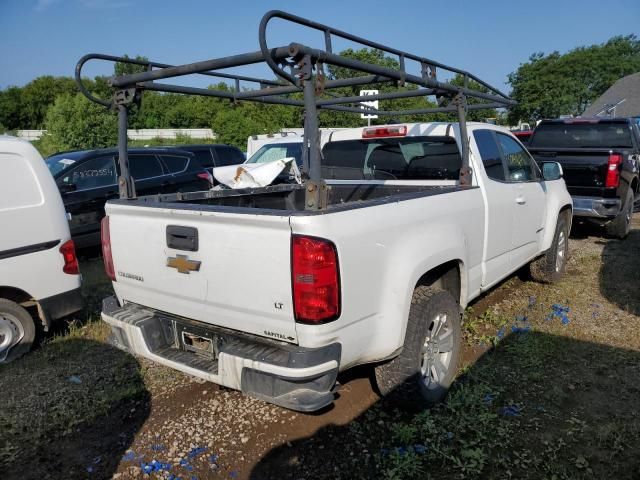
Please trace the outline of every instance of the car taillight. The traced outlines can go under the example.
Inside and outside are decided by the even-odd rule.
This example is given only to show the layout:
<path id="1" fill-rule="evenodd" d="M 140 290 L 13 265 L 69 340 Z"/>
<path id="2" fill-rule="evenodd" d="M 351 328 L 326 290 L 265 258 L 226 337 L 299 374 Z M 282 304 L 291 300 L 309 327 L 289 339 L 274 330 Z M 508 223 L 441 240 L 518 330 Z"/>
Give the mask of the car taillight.
<path id="1" fill-rule="evenodd" d="M 406 136 L 407 130 L 407 126 L 401 125 L 403 126 L 396 126 L 374 127 L 367 128 L 363 129 L 362 134 L 363 139 L 373 138 L 388 137 L 399 137 Z"/>
<path id="2" fill-rule="evenodd" d="M 112 254 L 110 238 L 110 225 L 109 216 L 104 216 L 101 222 L 101 241 L 103 258 L 105 270 L 106 274 L 111 281 L 116 281 L 115 271 Z"/>
<path id="3" fill-rule="evenodd" d="M 609 154 L 608 165 L 605 184 L 605 188 L 617 188 L 619 184 L 620 176 L 619 168 L 622 163 L 623 159 L 622 155 L 618 154 Z"/>
<path id="4" fill-rule="evenodd" d="M 63 243 L 59 250 L 63 257 L 64 261 L 63 272 L 67 274 L 77 275 L 80 273 L 78 261 L 75 250 L 75 246 L 73 240 L 68 240 L 67 242 Z"/>
<path id="5" fill-rule="evenodd" d="M 292 239 L 292 281 L 295 318 L 297 322 L 312 324 L 324 323 L 337 319 L 340 313 L 340 288 L 337 251 L 333 243 L 324 239 L 304 236 L 294 235 Z"/>
<path id="6" fill-rule="evenodd" d="M 203 172 L 197 173 L 197 177 L 204 180 L 208 181 L 210 185 L 213 185 L 214 182 L 213 177 L 208 171 Z"/>

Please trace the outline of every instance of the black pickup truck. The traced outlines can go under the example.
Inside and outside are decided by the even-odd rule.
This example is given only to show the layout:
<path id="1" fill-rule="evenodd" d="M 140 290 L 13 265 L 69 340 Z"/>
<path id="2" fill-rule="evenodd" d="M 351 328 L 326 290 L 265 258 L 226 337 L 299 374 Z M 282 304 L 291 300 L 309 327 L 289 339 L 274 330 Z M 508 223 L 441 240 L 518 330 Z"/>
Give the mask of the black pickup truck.
<path id="1" fill-rule="evenodd" d="M 527 148 L 538 162 L 553 160 L 561 163 L 567 188 L 573 199 L 575 217 L 604 226 L 608 234 L 621 238 L 626 237 L 629 232 L 635 202 L 638 198 L 639 188 L 640 144 L 640 128 L 637 118 L 573 118 L 569 119 L 544 120 L 536 127 Z"/>

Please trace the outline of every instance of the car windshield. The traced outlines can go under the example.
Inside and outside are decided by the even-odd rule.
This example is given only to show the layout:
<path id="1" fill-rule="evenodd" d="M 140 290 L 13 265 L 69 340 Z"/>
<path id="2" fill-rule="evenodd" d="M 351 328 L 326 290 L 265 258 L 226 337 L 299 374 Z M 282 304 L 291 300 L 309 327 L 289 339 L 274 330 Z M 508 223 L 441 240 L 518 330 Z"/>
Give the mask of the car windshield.
<path id="1" fill-rule="evenodd" d="M 530 147 L 555 148 L 631 148 L 632 142 L 629 128 L 626 123 L 565 123 L 539 124 L 529 142 Z"/>
<path id="2" fill-rule="evenodd" d="M 302 142 L 297 142 L 293 143 L 280 143 L 264 145 L 244 163 L 266 163 L 268 162 L 291 157 L 295 158 L 297 164 L 300 166 L 302 162 Z"/>
<path id="3" fill-rule="evenodd" d="M 44 160 L 51 173 L 54 176 L 63 171 L 69 168 L 73 165 L 81 158 L 82 154 L 81 152 L 69 152 L 51 156 Z"/>

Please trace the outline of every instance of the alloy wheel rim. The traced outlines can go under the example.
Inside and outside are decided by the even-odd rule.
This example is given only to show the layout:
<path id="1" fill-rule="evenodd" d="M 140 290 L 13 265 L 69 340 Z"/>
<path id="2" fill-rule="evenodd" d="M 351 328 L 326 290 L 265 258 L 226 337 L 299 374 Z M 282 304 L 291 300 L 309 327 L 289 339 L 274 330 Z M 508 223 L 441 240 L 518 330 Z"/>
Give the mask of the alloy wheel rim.
<path id="1" fill-rule="evenodd" d="M 15 316 L 6 313 L 0 313 L 0 361 L 5 360 L 11 348 L 17 344 L 21 340 L 24 335 L 24 332 L 20 323 Z"/>
<path id="2" fill-rule="evenodd" d="M 556 272 L 560 272 L 563 266 L 565 261 L 566 251 L 566 236 L 564 230 L 561 230 L 558 237 L 557 253 L 556 258 L 556 264 L 555 266 Z"/>
<path id="3" fill-rule="evenodd" d="M 442 313 L 437 315 L 430 324 L 429 331 L 425 338 L 422 348 L 422 355 L 420 371 L 421 375 L 421 380 L 425 387 L 429 389 L 438 387 L 449 372 L 451 365 L 451 360 L 454 346 L 453 329 L 448 314 Z"/>

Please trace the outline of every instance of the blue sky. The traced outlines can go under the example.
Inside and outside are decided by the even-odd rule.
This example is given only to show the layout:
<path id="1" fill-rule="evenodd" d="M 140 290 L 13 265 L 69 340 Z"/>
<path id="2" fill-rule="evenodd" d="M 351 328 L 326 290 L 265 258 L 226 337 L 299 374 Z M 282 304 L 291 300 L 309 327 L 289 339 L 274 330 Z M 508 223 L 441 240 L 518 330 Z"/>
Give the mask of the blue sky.
<path id="1" fill-rule="evenodd" d="M 184 63 L 249 51 L 258 50 L 257 27 L 263 13 L 271 8 L 283 9 L 385 44 L 468 70 L 497 87 L 507 90 L 506 77 L 534 52 L 566 51 L 578 46 L 604 42 L 613 35 L 640 33 L 640 0 L 508 1 L 419 0 L 354 2 L 346 0 L 271 2 L 228 0 L 222 2 L 210 0 L 0 0 L 0 89 L 12 85 L 23 85 L 39 75 L 73 75 L 75 63 L 86 52 L 139 55 L 164 63 Z M 321 39 L 274 22 L 269 39 L 271 45 L 299 41 L 321 47 Z M 107 68 L 96 65 L 86 72 L 89 76 L 111 73 Z M 258 75 L 268 75 L 267 70 L 251 67 L 241 72 Z M 349 46 L 337 43 L 336 48 Z"/>

